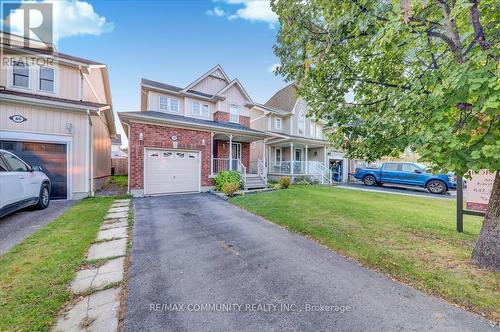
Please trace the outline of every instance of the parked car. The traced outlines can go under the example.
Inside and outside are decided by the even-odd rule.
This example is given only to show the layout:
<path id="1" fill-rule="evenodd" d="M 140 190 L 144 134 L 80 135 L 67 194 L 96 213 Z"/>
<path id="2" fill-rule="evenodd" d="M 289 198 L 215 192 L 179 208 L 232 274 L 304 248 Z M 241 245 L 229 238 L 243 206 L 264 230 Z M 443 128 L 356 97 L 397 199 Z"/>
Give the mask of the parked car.
<path id="1" fill-rule="evenodd" d="M 433 174 L 427 166 L 416 163 L 396 162 L 386 162 L 379 168 L 356 168 L 354 176 L 355 178 L 362 181 L 366 186 L 372 186 L 387 183 L 406 185 L 417 186 L 425 188 L 430 192 L 436 194 L 442 194 L 451 189 L 456 189 L 456 177 L 452 174 Z"/>
<path id="2" fill-rule="evenodd" d="M 44 209 L 48 207 L 50 202 L 50 181 L 46 174 L 42 172 L 42 168 L 38 166 L 32 167 L 14 154 L 4 150 L 0 150 L 0 218 L 17 210 L 31 206 L 34 206 L 39 209 Z"/>

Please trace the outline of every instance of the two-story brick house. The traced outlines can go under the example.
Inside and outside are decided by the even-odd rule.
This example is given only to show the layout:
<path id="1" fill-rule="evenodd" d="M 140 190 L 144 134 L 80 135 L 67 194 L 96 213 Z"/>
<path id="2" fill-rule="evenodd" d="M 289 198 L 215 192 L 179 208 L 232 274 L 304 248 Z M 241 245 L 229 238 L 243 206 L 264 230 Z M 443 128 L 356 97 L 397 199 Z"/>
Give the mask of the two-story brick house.
<path id="1" fill-rule="evenodd" d="M 129 140 L 129 192 L 135 196 L 203 191 L 213 187 L 212 179 L 220 170 L 237 170 L 243 174 L 244 183 L 247 188 L 265 186 L 264 173 L 250 173 L 250 144 L 273 136 L 250 127 L 250 111 L 255 104 L 238 79 L 230 79 L 221 66 L 217 65 L 184 88 L 145 79 L 141 80 L 141 110 L 137 112 L 120 112 L 119 116 Z"/>
<path id="2" fill-rule="evenodd" d="M 251 165 L 255 165 L 260 160 L 265 160 L 268 178 L 276 179 L 282 176 L 290 176 L 294 178 L 305 177 L 319 182 L 326 183 L 346 177 L 332 175 L 331 171 L 342 171 L 338 164 L 347 163 L 342 153 L 334 150 L 326 139 L 324 134 L 326 122 L 322 120 L 316 120 L 308 117 L 309 108 L 303 99 L 298 95 L 294 84 L 290 84 L 277 92 L 264 104 L 256 104 L 251 110 L 251 128 L 271 134 L 274 136 L 252 144 L 251 149 Z"/>
<path id="3" fill-rule="evenodd" d="M 1 42 L 0 67 L 0 149 L 11 151 L 33 166 L 42 166 L 51 181 L 51 198 L 76 199 L 89 196 L 111 176 L 111 139 L 116 134 L 107 66 L 104 64 L 56 52 L 52 46 L 29 40 L 30 45 L 26 46 L 26 38 L 0 32 Z"/>

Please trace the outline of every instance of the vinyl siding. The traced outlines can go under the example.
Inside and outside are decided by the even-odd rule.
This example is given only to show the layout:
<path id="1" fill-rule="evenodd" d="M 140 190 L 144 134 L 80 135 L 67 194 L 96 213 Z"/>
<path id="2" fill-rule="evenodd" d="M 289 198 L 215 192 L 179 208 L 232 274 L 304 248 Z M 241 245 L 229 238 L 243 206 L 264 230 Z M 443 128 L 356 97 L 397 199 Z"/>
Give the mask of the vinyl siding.
<path id="1" fill-rule="evenodd" d="M 86 173 L 88 165 L 86 161 L 88 156 L 86 140 L 87 138 L 87 124 L 88 119 L 86 113 L 70 111 L 56 110 L 14 103 L 8 103 L 2 102 L 0 105 L 0 130 L 43 134 L 52 135 L 59 135 L 72 138 L 71 154 L 71 168 L 70 173 L 73 193 L 82 193 L 87 192 L 87 177 Z M 9 119 L 9 115 L 23 115 L 28 120 L 22 123 L 15 123 Z M 71 122 L 73 129 L 73 134 L 66 134 L 66 124 Z"/>
<path id="2" fill-rule="evenodd" d="M 191 88 L 193 90 L 209 94 L 215 94 L 224 88 L 228 83 L 223 79 L 217 77 L 209 76 Z"/>
<path id="3" fill-rule="evenodd" d="M 244 95 L 236 85 L 234 85 L 226 91 L 223 95 L 225 98 L 225 100 L 221 101 L 219 110 L 225 112 L 229 112 L 229 105 L 234 104 L 238 105 L 240 110 L 240 115 L 250 117 L 250 112 L 249 107 L 243 106 L 249 102 Z"/>
<path id="4" fill-rule="evenodd" d="M 99 178 L 111 175 L 111 140 L 109 136 L 108 128 L 104 117 L 96 116 L 92 116 L 93 149 L 93 174 L 94 178 Z"/>

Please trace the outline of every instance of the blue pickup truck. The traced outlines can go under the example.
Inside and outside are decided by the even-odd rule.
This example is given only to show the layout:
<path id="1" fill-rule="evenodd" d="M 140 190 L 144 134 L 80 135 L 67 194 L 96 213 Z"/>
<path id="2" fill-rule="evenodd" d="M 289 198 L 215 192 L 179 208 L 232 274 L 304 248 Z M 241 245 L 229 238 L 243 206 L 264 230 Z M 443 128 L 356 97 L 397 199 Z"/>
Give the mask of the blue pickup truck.
<path id="1" fill-rule="evenodd" d="M 450 189 L 456 189 L 456 177 L 452 174 L 432 174 L 427 166 L 416 163 L 396 162 L 386 162 L 379 168 L 356 168 L 354 176 L 355 178 L 362 181 L 365 185 L 370 186 L 386 183 L 416 186 L 425 188 L 430 192 L 436 194 L 441 194 L 445 193 Z"/>

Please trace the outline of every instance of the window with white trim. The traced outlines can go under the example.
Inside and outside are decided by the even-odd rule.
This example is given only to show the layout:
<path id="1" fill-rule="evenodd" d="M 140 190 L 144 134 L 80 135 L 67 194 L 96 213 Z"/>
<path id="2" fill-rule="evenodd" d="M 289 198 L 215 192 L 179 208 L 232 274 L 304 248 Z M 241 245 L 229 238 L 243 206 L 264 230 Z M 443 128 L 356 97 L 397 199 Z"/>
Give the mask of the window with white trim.
<path id="1" fill-rule="evenodd" d="M 298 121 L 298 134 L 300 135 L 304 135 L 305 131 L 305 115 L 303 111 L 302 110 L 299 112 Z"/>
<path id="2" fill-rule="evenodd" d="M 179 113 L 179 102 L 177 99 L 166 97 L 160 96 L 159 99 L 159 110 L 164 111 L 172 112 L 175 113 Z"/>
<path id="3" fill-rule="evenodd" d="M 41 66 L 39 69 L 39 89 L 40 91 L 51 92 L 55 92 L 55 69 L 53 68 Z"/>
<path id="4" fill-rule="evenodd" d="M 192 105 L 192 115 L 199 116 L 208 117 L 209 115 L 209 106 L 206 104 L 202 104 L 197 102 L 193 102 Z"/>
<path id="5" fill-rule="evenodd" d="M 311 120 L 310 123 L 310 129 L 309 136 L 311 137 L 315 137 L 315 125 Z"/>
<path id="6" fill-rule="evenodd" d="M 282 119 L 278 117 L 275 117 L 275 129 L 280 130 L 282 130 Z"/>
<path id="7" fill-rule="evenodd" d="M 316 127 L 316 138 L 322 138 L 322 127 L 318 125 Z"/>
<path id="8" fill-rule="evenodd" d="M 230 105 L 230 122 L 239 123 L 239 109 L 237 105 Z"/>
<path id="9" fill-rule="evenodd" d="M 16 87 L 29 88 L 30 88 L 30 70 L 29 66 L 22 62 L 14 62 L 13 67 L 12 85 Z"/>

